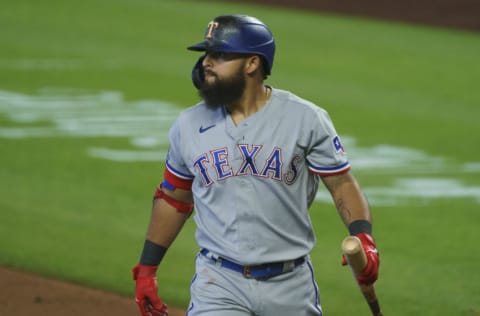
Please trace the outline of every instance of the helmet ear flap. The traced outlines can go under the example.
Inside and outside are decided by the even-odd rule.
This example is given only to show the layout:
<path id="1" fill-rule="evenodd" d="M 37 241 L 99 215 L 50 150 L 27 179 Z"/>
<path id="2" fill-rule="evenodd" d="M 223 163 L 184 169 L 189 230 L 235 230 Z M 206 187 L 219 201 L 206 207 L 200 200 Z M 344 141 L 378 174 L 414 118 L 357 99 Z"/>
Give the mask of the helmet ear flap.
<path id="1" fill-rule="evenodd" d="M 192 81 L 195 87 L 199 90 L 203 84 L 205 79 L 204 77 L 204 73 L 203 60 L 204 60 L 206 55 L 204 55 L 198 59 L 192 70 Z"/>

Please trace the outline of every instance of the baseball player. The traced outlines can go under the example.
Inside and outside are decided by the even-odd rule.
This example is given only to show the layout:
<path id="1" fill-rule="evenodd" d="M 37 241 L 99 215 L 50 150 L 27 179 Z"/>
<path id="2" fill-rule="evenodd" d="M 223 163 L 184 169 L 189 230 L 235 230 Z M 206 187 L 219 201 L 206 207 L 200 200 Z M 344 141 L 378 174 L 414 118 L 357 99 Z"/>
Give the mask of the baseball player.
<path id="1" fill-rule="evenodd" d="M 351 234 L 359 237 L 368 258 L 368 265 L 358 279 L 359 283 L 370 284 L 377 280 L 379 259 L 372 233 L 371 216 L 367 203 L 353 175 L 342 144 L 331 120 L 325 110 L 289 92 L 265 85 L 264 81 L 271 72 L 275 51 L 275 41 L 269 28 L 257 18 L 240 15 L 225 15 L 217 17 L 207 25 L 203 41 L 187 48 L 202 53 L 192 72 L 193 82 L 202 98 L 201 102 L 181 113 L 171 128 L 169 136 L 170 146 L 163 180 L 155 192 L 152 213 L 140 262 L 132 269 L 136 283 L 136 300 L 142 315 L 168 315 L 167 306 L 159 299 L 156 272 L 158 266 L 195 206 L 196 240 L 200 249 L 196 261 L 196 272 L 191 284 L 191 301 L 187 312 L 187 316 L 300 315 L 322 315 L 319 292 L 309 254 L 316 241 L 308 211 L 321 180 L 331 194 L 341 218 Z"/>

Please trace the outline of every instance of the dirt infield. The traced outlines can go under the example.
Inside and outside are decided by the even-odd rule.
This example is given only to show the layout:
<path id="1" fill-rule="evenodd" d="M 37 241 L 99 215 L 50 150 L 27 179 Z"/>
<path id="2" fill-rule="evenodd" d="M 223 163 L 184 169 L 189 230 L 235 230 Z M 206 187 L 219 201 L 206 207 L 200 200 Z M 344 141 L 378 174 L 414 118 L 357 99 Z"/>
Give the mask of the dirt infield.
<path id="1" fill-rule="evenodd" d="M 5 316 L 55 316 L 59 315 L 78 316 L 98 316 L 113 315 L 120 316 L 127 315 L 134 316 L 139 315 L 136 304 L 133 297 L 125 297 L 56 280 L 52 280 L 31 274 L 1 267 L 0 268 L 0 315 Z M 169 307 L 170 316 L 180 316 L 186 313 L 182 310 Z"/>
<path id="2" fill-rule="evenodd" d="M 62 315 L 77 316 L 93 316 L 114 315 L 118 316 L 139 315 L 133 297 L 124 297 L 55 280 L 51 280 L 31 274 L 0 267 L 0 316 L 16 316 L 39 315 L 58 316 Z M 327 12 L 331 12 L 361 16 L 370 16 L 383 19 L 390 19 L 407 22 L 457 28 L 480 32 L 480 0 L 438 0 L 434 1 L 410 0 L 366 0 L 362 1 L 354 0 L 339 1 L 335 0 L 259 0 L 249 2 L 272 4 L 307 8 Z M 186 314 L 183 310 L 170 308 L 170 315 L 177 316 Z"/>
<path id="3" fill-rule="evenodd" d="M 298 9 L 301 8 L 323 12 L 329 12 L 340 14 L 356 16 L 371 17 L 384 20 L 392 20 L 410 23 L 460 29 L 479 32 L 480 30 L 480 1 L 476 0 L 369 0 L 344 0 L 340 1 L 336 0 L 244 0 L 240 2 L 247 2 L 269 4 L 281 5 Z"/>

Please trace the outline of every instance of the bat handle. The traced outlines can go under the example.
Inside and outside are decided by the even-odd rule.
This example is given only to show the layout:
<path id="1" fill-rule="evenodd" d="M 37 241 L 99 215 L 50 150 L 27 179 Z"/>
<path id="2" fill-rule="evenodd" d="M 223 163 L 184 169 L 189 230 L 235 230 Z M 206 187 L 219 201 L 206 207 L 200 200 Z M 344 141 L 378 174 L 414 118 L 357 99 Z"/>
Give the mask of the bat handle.
<path id="1" fill-rule="evenodd" d="M 383 315 L 380 310 L 380 306 L 379 305 L 378 300 L 375 300 L 371 302 L 368 302 L 368 304 L 373 315 L 376 316 L 383 316 Z"/>
<path id="2" fill-rule="evenodd" d="M 378 300 L 376 296 L 375 289 L 373 285 L 367 285 L 359 284 L 361 291 L 367 302 L 373 315 L 376 316 L 383 316 L 381 312 L 380 307 Z"/>
<path id="3" fill-rule="evenodd" d="M 354 276 L 360 275 L 365 268 L 367 264 L 368 260 L 363 249 L 361 242 L 357 237 L 353 236 L 348 236 L 343 240 L 342 245 L 342 250 L 352 270 Z M 373 284 L 369 285 L 359 284 L 362 293 L 365 299 L 369 306 L 371 311 L 374 316 L 382 316 L 382 315 Z"/>

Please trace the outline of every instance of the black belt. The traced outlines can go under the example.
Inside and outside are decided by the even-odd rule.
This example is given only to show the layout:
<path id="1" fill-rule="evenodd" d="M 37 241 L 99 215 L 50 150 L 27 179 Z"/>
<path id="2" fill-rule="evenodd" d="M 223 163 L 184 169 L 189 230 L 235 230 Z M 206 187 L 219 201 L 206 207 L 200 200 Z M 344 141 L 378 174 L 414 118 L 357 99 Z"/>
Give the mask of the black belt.
<path id="1" fill-rule="evenodd" d="M 292 271 L 298 266 L 305 262 L 305 257 L 301 257 L 294 260 L 287 261 L 281 262 L 276 262 L 257 265 L 245 266 L 236 263 L 220 257 L 215 258 L 208 249 L 201 249 L 200 253 L 205 256 L 209 258 L 215 262 L 219 262 L 221 266 L 232 270 L 241 273 L 246 278 L 251 278 L 259 280 L 263 280 Z"/>

